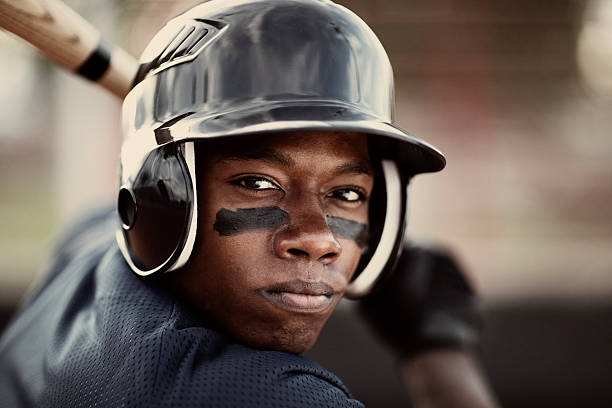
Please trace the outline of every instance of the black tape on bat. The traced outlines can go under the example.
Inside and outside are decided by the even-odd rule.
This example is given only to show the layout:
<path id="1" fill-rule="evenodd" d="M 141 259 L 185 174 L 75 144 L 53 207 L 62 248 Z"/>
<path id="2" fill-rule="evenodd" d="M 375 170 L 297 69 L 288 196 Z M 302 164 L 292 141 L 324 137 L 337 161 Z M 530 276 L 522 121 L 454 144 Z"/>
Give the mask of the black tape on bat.
<path id="1" fill-rule="evenodd" d="M 110 64 L 112 46 L 104 40 L 101 39 L 93 53 L 74 71 L 79 75 L 93 81 L 96 81 L 102 77 L 107 70 Z"/>
<path id="2" fill-rule="evenodd" d="M 260 229 L 274 229 L 289 223 L 289 217 L 288 213 L 276 206 L 268 207 L 240 209 L 233 211 L 225 209 L 219 210 L 216 215 L 216 220 L 213 226 L 214 230 L 218 232 L 221 236 L 228 236 L 240 233 L 247 230 Z"/>
<path id="3" fill-rule="evenodd" d="M 351 239 L 355 241 L 359 247 L 363 247 L 366 245 L 368 237 L 367 225 L 359 222 L 340 217 L 326 215 L 326 221 L 332 233 L 343 238 Z"/>

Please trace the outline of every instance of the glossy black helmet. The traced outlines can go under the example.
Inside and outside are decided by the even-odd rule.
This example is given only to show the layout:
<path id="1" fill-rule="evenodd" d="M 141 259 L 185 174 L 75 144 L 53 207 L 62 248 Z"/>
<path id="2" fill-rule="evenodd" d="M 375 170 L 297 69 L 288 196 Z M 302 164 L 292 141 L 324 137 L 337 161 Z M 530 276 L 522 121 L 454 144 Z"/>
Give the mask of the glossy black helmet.
<path id="1" fill-rule="evenodd" d="M 347 292 L 348 296 L 358 296 L 367 292 L 381 272 L 393 264 L 400 249 L 406 218 L 406 185 L 413 174 L 442 170 L 445 158 L 433 147 L 413 137 L 393 125 L 394 90 L 392 69 L 384 49 L 371 29 L 351 11 L 330 1 L 320 0 L 214 0 L 195 7 L 170 21 L 151 41 L 141 56 L 141 63 L 134 87 L 125 99 L 123 107 L 123 136 L 118 207 L 121 225 L 116 237 L 122 252 L 133 271 L 140 275 L 171 271 L 185 264 L 192 252 L 197 226 L 197 188 L 194 175 L 195 163 L 193 142 L 243 135 L 293 131 L 352 131 L 369 135 L 369 143 L 380 163 L 381 177 L 384 183 L 376 214 L 370 216 L 380 226 L 372 236 L 358 271 Z"/>

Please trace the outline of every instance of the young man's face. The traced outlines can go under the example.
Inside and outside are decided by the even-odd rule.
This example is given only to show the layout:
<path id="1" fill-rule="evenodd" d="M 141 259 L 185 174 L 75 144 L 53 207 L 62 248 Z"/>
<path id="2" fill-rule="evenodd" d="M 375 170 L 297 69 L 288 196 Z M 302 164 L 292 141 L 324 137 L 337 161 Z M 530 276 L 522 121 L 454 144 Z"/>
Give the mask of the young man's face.
<path id="1" fill-rule="evenodd" d="M 198 235 L 191 260 L 183 269 L 174 273 L 180 291 L 189 301 L 215 319 L 241 342 L 254 347 L 301 353 L 312 347 L 323 325 L 342 296 L 357 266 L 367 237 L 368 201 L 373 185 L 373 176 L 365 135 L 309 132 L 271 135 L 258 138 L 232 139 L 222 143 L 207 143 L 197 147 L 197 178 L 199 214 Z"/>

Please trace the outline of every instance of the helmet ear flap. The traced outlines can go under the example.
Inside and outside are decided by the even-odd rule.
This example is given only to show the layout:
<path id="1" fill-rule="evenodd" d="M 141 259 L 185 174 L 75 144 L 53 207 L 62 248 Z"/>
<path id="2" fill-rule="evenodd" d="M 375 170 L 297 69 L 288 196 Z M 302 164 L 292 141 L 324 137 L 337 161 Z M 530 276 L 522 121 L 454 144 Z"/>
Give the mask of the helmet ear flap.
<path id="1" fill-rule="evenodd" d="M 346 290 L 345 295 L 350 298 L 358 298 L 368 294 L 378 279 L 393 267 L 401 250 L 406 221 L 407 203 L 407 181 L 402 179 L 395 161 L 386 159 L 380 161 L 382 177 L 377 177 L 384 182 L 379 190 L 373 193 L 371 200 L 377 200 L 370 212 L 371 235 L 368 241 L 368 247 L 361 260 L 357 270 L 357 274 Z"/>
<path id="2" fill-rule="evenodd" d="M 121 227 L 117 234 L 119 246 L 130 266 L 136 273 L 143 276 L 159 271 L 167 271 L 178 267 L 177 262 L 183 253 L 189 236 L 194 214 L 194 189 L 188 165 L 183 154 L 184 146 L 172 143 L 154 149 L 146 155 L 135 178 L 122 177 L 125 181 L 119 192 L 117 205 Z M 191 152 L 194 147 L 189 143 Z"/>
<path id="3" fill-rule="evenodd" d="M 369 143 L 370 148 L 371 162 L 374 168 L 374 185 L 369 200 L 368 236 L 366 245 L 363 249 L 361 258 L 355 273 L 352 278 L 352 282 L 356 280 L 366 267 L 370 261 L 381 237 L 385 219 L 387 200 L 385 179 L 382 168 L 381 159 L 373 154 L 372 143 Z"/>

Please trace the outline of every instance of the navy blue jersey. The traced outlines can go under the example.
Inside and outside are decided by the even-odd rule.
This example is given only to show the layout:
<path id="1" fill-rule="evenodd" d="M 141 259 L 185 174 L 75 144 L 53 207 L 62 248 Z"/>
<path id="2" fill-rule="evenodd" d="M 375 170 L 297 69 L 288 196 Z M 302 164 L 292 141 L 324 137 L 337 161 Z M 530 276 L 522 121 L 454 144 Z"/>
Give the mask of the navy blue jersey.
<path id="1" fill-rule="evenodd" d="M 132 273 L 124 261 L 113 239 L 113 222 L 107 217 L 97 216 L 78 226 L 63 242 L 47 274 L 47 278 L 24 305 L 0 341 L 0 407 L 303 407 L 362 407 L 336 376 L 304 357 L 283 352 L 256 350 L 237 343 L 210 325 L 154 280 L 141 278 Z"/>

